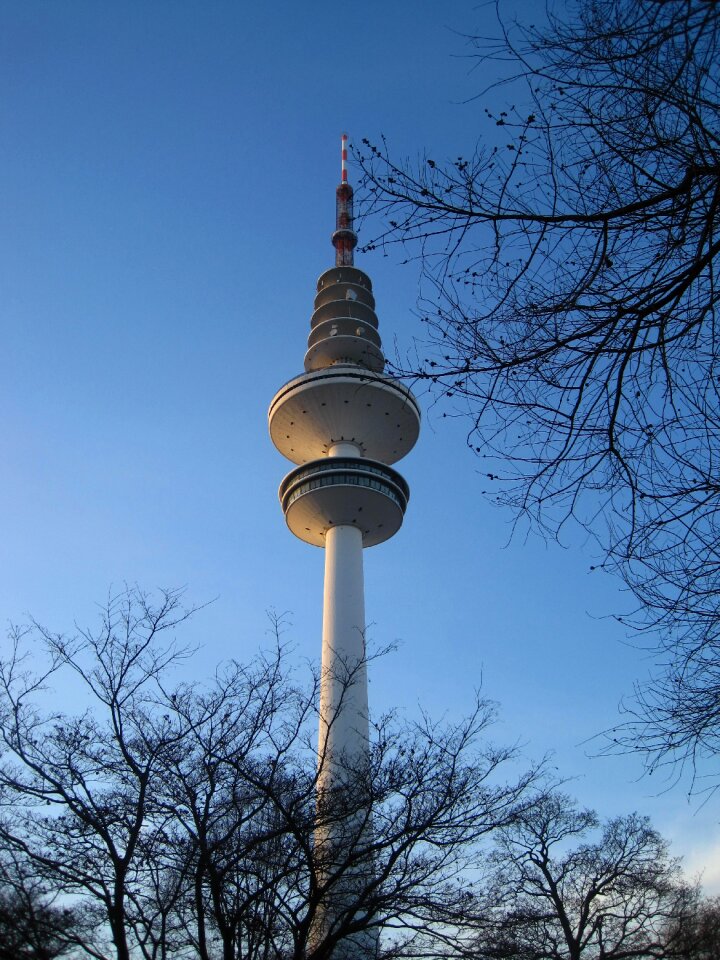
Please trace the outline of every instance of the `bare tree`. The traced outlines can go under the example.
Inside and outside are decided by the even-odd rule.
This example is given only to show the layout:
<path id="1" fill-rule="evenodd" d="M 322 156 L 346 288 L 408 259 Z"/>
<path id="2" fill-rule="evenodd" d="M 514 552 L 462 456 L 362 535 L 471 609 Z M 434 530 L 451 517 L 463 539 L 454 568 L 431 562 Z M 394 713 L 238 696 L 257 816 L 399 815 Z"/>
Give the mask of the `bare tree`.
<path id="1" fill-rule="evenodd" d="M 168 875 L 184 874 L 186 891 L 193 908 L 186 912 L 185 928 L 187 940 L 202 960 L 211 960 L 210 936 L 219 938 L 224 960 L 261 960 L 269 955 L 288 955 L 287 942 L 278 943 L 279 929 L 269 907 L 280 886 L 296 879 L 287 837 L 292 829 L 307 831 L 315 813 L 304 795 L 301 809 L 293 805 L 288 822 L 276 813 L 273 801 L 281 781 L 287 794 L 289 769 L 309 717 L 314 717 L 314 689 L 301 691 L 289 681 L 285 651 L 278 638 L 272 653 L 260 654 L 245 666 L 233 661 L 219 669 L 210 685 L 184 685 L 175 690 L 167 699 L 178 727 L 187 731 L 180 748 L 165 755 L 158 800 L 172 822 L 172 841 L 164 846 L 163 857 Z M 314 764 L 310 763 L 303 783 L 313 780 Z"/>
<path id="2" fill-rule="evenodd" d="M 118 960 L 130 960 L 126 906 L 128 884 L 140 867 L 138 857 L 141 852 L 147 861 L 154 844 L 163 840 L 160 826 L 150 816 L 161 755 L 177 745 L 179 734 L 168 718 L 155 709 L 161 675 L 189 652 L 163 637 L 190 614 L 181 607 L 178 592 L 165 591 L 155 603 L 139 590 L 129 590 L 107 600 L 100 630 L 85 629 L 70 637 L 52 633 L 37 625 L 30 636 L 25 631 L 13 630 L 11 655 L 0 663 L 0 739 L 4 751 L 0 764 L 0 788 L 6 812 L 0 823 L 0 836 L 8 846 L 20 852 L 54 888 L 70 894 L 84 894 L 102 906 Z M 51 683 L 79 685 L 79 695 L 88 705 L 80 714 L 70 715 L 45 707 Z M 31 637 L 43 648 L 44 664 L 38 672 L 30 667 L 38 662 L 37 651 L 27 646 Z"/>
<path id="3" fill-rule="evenodd" d="M 3 804 L 0 835 L 48 887 L 81 903 L 92 904 L 111 935 L 108 947 L 99 938 L 87 950 L 100 960 L 140 955 L 147 960 L 194 957 L 204 960 L 323 960 L 353 950 L 360 939 L 384 936 L 383 955 L 432 956 L 452 952 L 467 933 L 464 905 L 468 871 L 478 861 L 485 838 L 524 810 L 537 770 L 518 772 L 513 748 L 496 748 L 485 740 L 495 710 L 481 699 L 470 717 L 451 725 L 384 717 L 373 726 L 370 763 L 347 771 L 342 788 L 318 802 L 324 759 L 317 760 L 317 676 L 299 684 L 282 644 L 246 664 L 228 663 L 207 683 L 172 683 L 168 672 L 188 651 L 165 634 L 187 617 L 175 593 L 163 593 L 157 603 L 135 590 L 108 603 L 100 631 L 85 630 L 70 639 L 36 628 L 34 637 L 45 651 L 45 662 L 27 650 L 33 636 L 15 632 L 12 652 L 0 666 L 0 798 Z M 61 713 L 48 706 L 51 683 L 60 684 L 67 672 L 79 682 L 80 713 Z M 324 829 L 343 840 L 329 860 L 318 839 Z"/>
<path id="4" fill-rule="evenodd" d="M 413 724 L 385 716 L 373 728 L 370 765 L 346 770 L 345 787 L 317 804 L 323 761 L 316 761 L 316 681 L 303 691 L 286 683 L 281 661 L 263 659 L 251 671 L 232 668 L 230 687 L 223 681 L 204 695 L 188 688 L 175 702 L 193 736 L 165 780 L 168 809 L 174 810 L 191 859 L 194 934 L 191 942 L 203 960 L 212 956 L 211 935 L 219 937 L 223 960 L 323 959 L 353 950 L 360 940 L 383 938 L 378 955 L 435 955 L 453 950 L 466 928 L 464 904 L 468 870 L 476 863 L 486 837 L 523 810 L 538 772 L 534 768 L 507 780 L 503 774 L 515 751 L 491 746 L 484 740 L 494 715 L 492 706 L 481 700 L 471 716 L 456 724 L 435 725 L 426 717 Z M 344 840 L 329 862 L 316 837 L 325 830 Z"/>
<path id="5" fill-rule="evenodd" d="M 275 910 L 293 930 L 296 960 L 304 956 L 321 960 L 353 951 L 358 942 L 377 941 L 378 956 L 439 956 L 457 949 L 467 931 L 464 905 L 471 872 L 488 836 L 504 824 L 511 823 L 529 799 L 529 789 L 537 777 L 534 769 L 508 780 L 504 771 L 514 756 L 514 750 L 490 746 L 485 739 L 495 714 L 492 705 L 480 700 L 470 716 L 454 724 L 435 724 L 427 716 L 414 723 L 385 717 L 373 727 L 370 768 L 348 770 L 347 786 L 336 789 L 330 802 L 323 803 L 313 823 L 306 817 L 307 828 L 337 836 L 342 825 L 343 847 L 334 846 L 329 861 L 306 832 L 293 830 L 302 884 L 287 885 Z M 277 802 L 281 811 L 288 808 L 282 795 Z M 310 783 L 299 796 L 310 796 Z M 333 911 L 324 909 L 331 899 Z"/>
<path id="6" fill-rule="evenodd" d="M 479 933 L 474 956 L 496 960 L 625 960 L 677 957 L 678 925 L 691 912 L 695 892 L 682 883 L 678 863 L 670 858 L 666 844 L 646 819 L 635 814 L 611 819 L 601 825 L 594 811 L 578 809 L 567 796 L 550 794 L 503 832 L 494 858 L 495 866 L 477 910 Z"/>
<path id="7" fill-rule="evenodd" d="M 699 899 L 687 916 L 675 919 L 668 926 L 667 937 L 675 946 L 674 955 L 680 960 L 715 960 L 720 954 L 720 898 Z"/>
<path id="8" fill-rule="evenodd" d="M 29 864 L 13 850 L 4 850 L 0 858 L 0 960 L 53 960 L 60 957 L 87 955 L 84 946 L 93 943 L 93 920 L 81 906 L 62 903 L 56 891 L 43 882 Z"/>
<path id="9" fill-rule="evenodd" d="M 718 752 L 720 539 L 718 526 L 720 431 L 717 313 L 720 234 L 720 6 L 713 0 L 582 0 L 548 18 L 547 27 L 504 30 L 498 44 L 473 39 L 479 55 L 504 72 L 516 107 L 485 109 L 488 136 L 472 156 L 444 162 L 426 156 L 415 163 L 392 157 L 385 141 L 356 151 L 365 177 L 365 211 L 385 219 L 375 244 L 401 244 L 422 263 L 425 286 L 421 304 L 426 332 L 416 356 L 396 371 L 432 383 L 470 419 L 469 445 L 486 461 L 487 493 L 537 524 L 544 533 L 559 537 L 571 517 L 593 533 L 604 554 L 599 566 L 619 573 L 635 594 L 639 609 L 627 622 L 652 631 L 661 651 L 656 678 L 639 687 L 629 725 L 619 737 L 626 747 L 642 751 L 651 767 L 668 760 L 692 761 Z"/>

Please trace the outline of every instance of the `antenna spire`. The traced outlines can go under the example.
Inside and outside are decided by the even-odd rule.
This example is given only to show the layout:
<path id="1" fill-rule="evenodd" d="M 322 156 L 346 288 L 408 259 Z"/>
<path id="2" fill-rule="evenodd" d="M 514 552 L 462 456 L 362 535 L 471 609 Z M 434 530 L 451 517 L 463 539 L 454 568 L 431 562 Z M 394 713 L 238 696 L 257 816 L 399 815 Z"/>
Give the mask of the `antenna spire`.
<path id="1" fill-rule="evenodd" d="M 336 266 L 352 266 L 354 262 L 353 252 L 357 242 L 357 236 L 353 230 L 353 190 L 347 179 L 347 134 L 343 133 L 341 139 L 341 182 L 336 191 L 336 229 L 332 236 L 332 242 L 336 252 Z"/>

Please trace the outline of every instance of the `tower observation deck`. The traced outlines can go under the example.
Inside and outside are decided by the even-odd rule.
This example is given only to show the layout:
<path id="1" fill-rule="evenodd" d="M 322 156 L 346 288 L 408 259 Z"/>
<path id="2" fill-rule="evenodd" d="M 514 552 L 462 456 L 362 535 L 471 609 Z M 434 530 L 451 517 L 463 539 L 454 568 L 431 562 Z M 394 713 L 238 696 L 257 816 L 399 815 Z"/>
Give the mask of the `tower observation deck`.
<path id="1" fill-rule="evenodd" d="M 368 758 L 368 706 L 362 549 L 379 544 L 396 534 L 402 523 L 409 498 L 408 484 L 392 466 L 411 450 L 419 436 L 420 410 L 410 390 L 383 373 L 385 364 L 370 277 L 354 266 L 353 192 L 346 175 L 346 136 L 342 137 L 341 182 L 336 191 L 336 228 L 332 236 L 336 265 L 323 273 L 318 280 L 303 373 L 288 382 L 275 395 L 268 410 L 271 441 L 286 458 L 297 465 L 281 482 L 279 496 L 288 527 L 302 541 L 325 548 L 325 567 L 318 759 L 318 804 L 361 772 Z M 348 904 L 347 883 L 343 893 L 329 888 L 320 927 L 330 928 Z M 333 860 L 333 849 L 343 842 L 341 825 L 316 831 L 315 844 Z M 362 944 L 354 936 L 352 953 L 370 955 L 373 951 L 370 939 Z"/>

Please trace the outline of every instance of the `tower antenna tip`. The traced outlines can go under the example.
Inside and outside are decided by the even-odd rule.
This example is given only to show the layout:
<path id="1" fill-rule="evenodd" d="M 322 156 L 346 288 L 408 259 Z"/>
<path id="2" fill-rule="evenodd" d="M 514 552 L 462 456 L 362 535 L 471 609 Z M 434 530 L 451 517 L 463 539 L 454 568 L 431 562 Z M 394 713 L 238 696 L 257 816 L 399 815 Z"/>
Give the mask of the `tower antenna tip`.
<path id="1" fill-rule="evenodd" d="M 341 183 L 347 183 L 347 143 L 348 137 L 346 133 L 343 133 L 341 137 Z"/>

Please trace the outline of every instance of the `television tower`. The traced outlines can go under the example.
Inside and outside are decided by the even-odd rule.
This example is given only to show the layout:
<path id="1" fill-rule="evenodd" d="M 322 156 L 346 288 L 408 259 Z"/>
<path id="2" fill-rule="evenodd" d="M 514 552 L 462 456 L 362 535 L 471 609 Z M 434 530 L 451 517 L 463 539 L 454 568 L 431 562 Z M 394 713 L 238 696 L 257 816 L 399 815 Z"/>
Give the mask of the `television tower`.
<path id="1" fill-rule="evenodd" d="M 288 527 L 302 541 L 325 549 L 325 561 L 318 755 L 318 801 L 347 784 L 349 777 L 366 767 L 369 756 L 368 699 L 365 648 L 363 549 L 386 541 L 400 529 L 409 497 L 408 483 L 390 466 L 409 453 L 419 436 L 420 412 L 414 396 L 404 385 L 382 374 L 385 365 L 370 278 L 354 266 L 353 191 L 347 179 L 347 135 L 342 136 L 341 181 L 336 191 L 336 228 L 332 236 L 336 264 L 319 277 L 304 364 L 305 372 L 282 386 L 269 408 L 269 435 L 279 451 L 297 466 L 281 481 L 279 496 Z M 340 826 L 315 835 L 315 843 L 331 851 L 343 843 Z M 326 904 L 322 926 L 329 927 L 342 903 Z"/>

